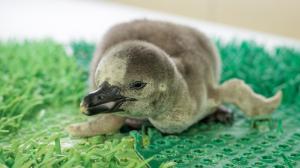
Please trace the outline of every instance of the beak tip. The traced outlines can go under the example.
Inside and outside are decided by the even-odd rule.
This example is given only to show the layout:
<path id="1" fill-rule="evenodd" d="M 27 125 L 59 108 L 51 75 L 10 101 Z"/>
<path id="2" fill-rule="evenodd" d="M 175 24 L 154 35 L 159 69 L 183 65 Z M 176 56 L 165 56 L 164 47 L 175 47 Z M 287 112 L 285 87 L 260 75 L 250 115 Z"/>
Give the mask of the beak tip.
<path id="1" fill-rule="evenodd" d="M 81 101 L 80 108 L 80 112 L 87 115 L 88 113 L 88 111 L 86 105 L 82 102 Z"/>

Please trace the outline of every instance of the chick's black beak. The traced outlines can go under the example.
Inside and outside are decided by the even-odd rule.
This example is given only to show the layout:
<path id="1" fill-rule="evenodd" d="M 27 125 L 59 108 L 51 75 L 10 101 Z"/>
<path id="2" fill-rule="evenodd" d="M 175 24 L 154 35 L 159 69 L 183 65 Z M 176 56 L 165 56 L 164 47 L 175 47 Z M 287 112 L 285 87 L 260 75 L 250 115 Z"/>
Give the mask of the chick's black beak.
<path id="1" fill-rule="evenodd" d="M 81 112 L 89 116 L 101 113 L 111 113 L 121 111 L 120 106 L 126 101 L 134 101 L 137 99 L 126 97 L 120 94 L 121 89 L 117 86 L 111 85 L 106 81 L 100 85 L 98 89 L 90 93 L 86 96 L 83 99 L 80 106 Z"/>

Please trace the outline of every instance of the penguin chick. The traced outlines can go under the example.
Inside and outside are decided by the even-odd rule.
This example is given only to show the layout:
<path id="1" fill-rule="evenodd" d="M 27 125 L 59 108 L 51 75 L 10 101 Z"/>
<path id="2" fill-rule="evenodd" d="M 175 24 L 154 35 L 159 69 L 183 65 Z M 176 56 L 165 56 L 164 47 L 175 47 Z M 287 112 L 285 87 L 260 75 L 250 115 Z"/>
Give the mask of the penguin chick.
<path id="1" fill-rule="evenodd" d="M 270 98 L 266 98 L 253 92 L 251 88 L 241 80 L 237 79 L 230 80 L 221 85 L 219 84 L 221 64 L 219 56 L 215 46 L 204 34 L 192 28 L 167 22 L 144 20 L 137 20 L 113 26 L 106 34 L 93 59 L 90 72 L 90 81 L 92 92 L 85 96 L 81 104 L 82 112 L 87 115 L 96 115 L 95 119 L 89 122 L 69 126 L 68 130 L 71 135 L 88 136 L 111 133 L 116 131 L 128 121 L 141 121 L 148 120 L 155 127 L 164 133 L 179 133 L 185 130 L 200 120 L 216 111 L 223 103 L 231 103 L 237 106 L 248 116 L 253 116 L 269 114 L 280 104 L 282 95 L 280 91 L 274 96 Z"/>

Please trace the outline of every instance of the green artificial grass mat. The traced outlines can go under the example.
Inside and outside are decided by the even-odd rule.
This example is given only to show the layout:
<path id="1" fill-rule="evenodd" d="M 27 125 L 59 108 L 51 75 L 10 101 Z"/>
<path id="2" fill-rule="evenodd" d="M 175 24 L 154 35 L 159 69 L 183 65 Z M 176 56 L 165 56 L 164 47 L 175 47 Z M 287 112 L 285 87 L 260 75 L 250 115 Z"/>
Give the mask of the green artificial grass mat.
<path id="1" fill-rule="evenodd" d="M 228 79 L 236 77 L 244 80 L 257 92 L 270 97 L 278 90 L 283 90 L 283 103 L 270 120 L 260 121 L 245 119 L 239 111 L 233 107 L 229 106 L 235 112 L 235 123 L 231 126 L 222 125 L 214 123 L 208 124 L 199 123 L 181 135 L 163 136 L 154 129 L 150 129 L 137 132 L 100 136 L 78 139 L 70 138 L 64 130 L 66 125 L 86 119 L 79 113 L 78 105 L 87 88 L 87 74 L 88 66 L 95 48 L 95 44 L 82 41 L 78 41 L 66 46 L 50 40 L 26 41 L 22 42 L 10 41 L 0 43 L 0 163 L 0 167 L 139 167 L 143 167 L 147 164 L 153 167 L 167 167 L 171 166 L 180 167 L 296 167 L 300 165 L 300 129 L 298 129 L 300 121 L 300 51 L 280 46 L 272 51 L 266 51 L 263 46 L 259 46 L 252 42 L 232 42 L 224 44 L 216 42 L 222 57 L 223 65 L 222 82 Z M 73 51 L 67 54 L 69 50 Z"/>

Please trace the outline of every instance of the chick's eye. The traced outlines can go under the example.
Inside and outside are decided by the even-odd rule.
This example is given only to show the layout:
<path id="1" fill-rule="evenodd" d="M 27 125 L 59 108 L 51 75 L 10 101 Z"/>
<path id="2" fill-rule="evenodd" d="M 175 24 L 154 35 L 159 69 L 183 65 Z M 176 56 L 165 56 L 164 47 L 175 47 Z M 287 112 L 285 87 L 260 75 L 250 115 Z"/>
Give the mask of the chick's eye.
<path id="1" fill-rule="evenodd" d="M 129 84 L 129 86 L 130 89 L 136 89 L 134 90 L 143 89 L 141 88 L 145 87 L 146 84 L 148 84 L 141 81 L 136 81 Z"/>

